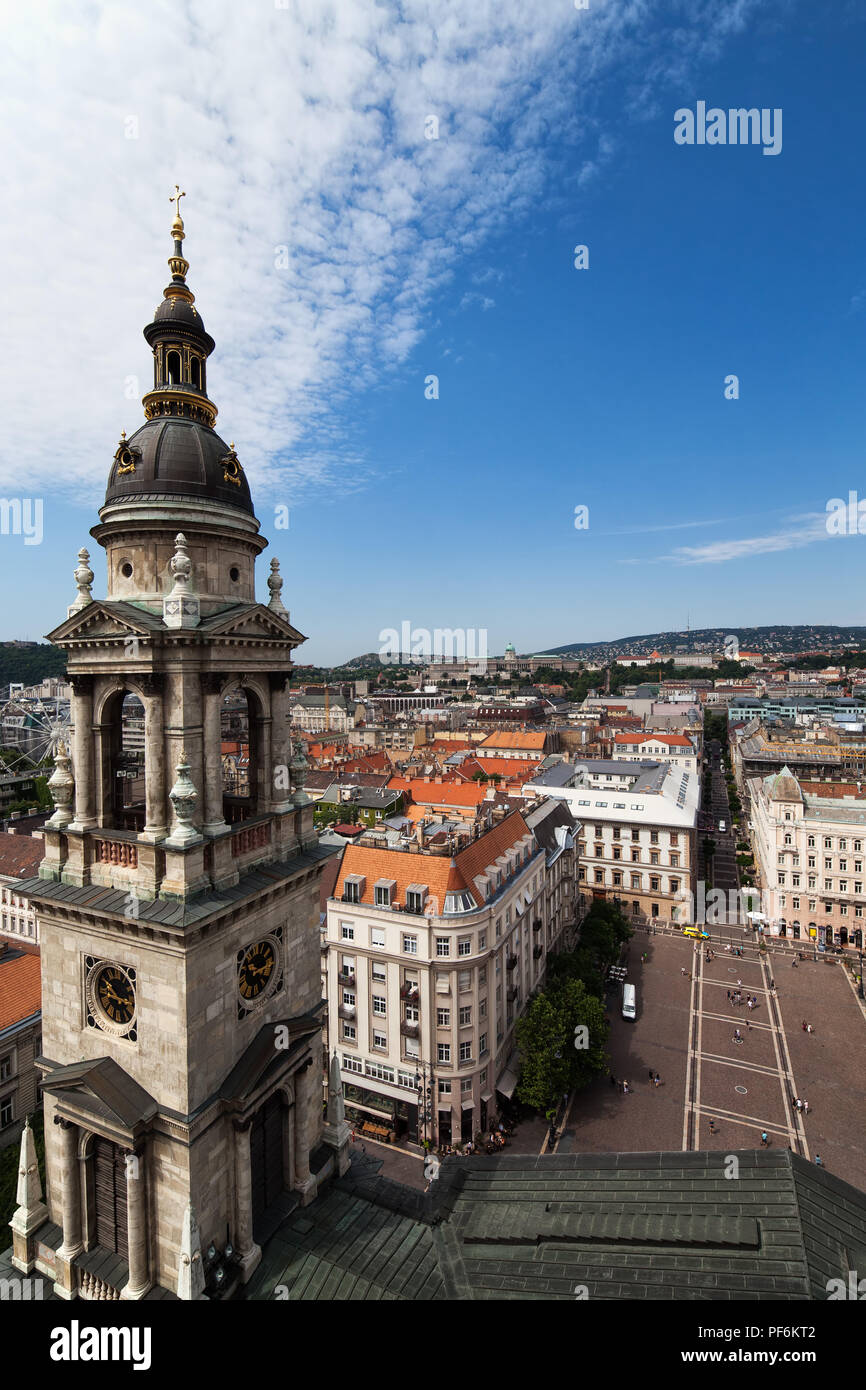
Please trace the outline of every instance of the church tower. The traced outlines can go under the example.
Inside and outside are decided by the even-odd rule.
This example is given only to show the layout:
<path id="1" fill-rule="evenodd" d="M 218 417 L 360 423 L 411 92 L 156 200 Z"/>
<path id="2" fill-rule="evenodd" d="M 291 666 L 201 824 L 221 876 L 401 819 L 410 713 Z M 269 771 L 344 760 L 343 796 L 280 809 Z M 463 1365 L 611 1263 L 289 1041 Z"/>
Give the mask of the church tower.
<path id="1" fill-rule="evenodd" d="M 48 1216 L 41 1228 L 22 1218 L 15 1236 L 15 1264 L 52 1274 L 61 1296 L 139 1299 L 158 1289 L 189 1298 L 248 1280 L 260 1257 L 260 1242 L 293 1204 L 312 1201 L 320 1181 L 345 1161 L 342 1129 L 330 1126 L 324 1147 L 318 884 L 323 860 L 303 783 L 305 760 L 291 745 L 287 687 L 294 648 L 303 641 L 282 602 L 278 560 L 271 560 L 268 604 L 256 602 L 254 564 L 265 547 L 238 452 L 215 432 L 217 409 L 207 394 L 207 364 L 214 347 L 189 288 L 178 189 L 168 287 L 144 335 L 153 353 L 153 386 L 143 398 L 145 421 L 115 452 L 99 522 L 90 532 L 107 554 L 107 597 L 94 599 L 88 552 L 78 554 L 77 597 L 49 639 L 67 652 L 74 732 L 70 757 L 61 749 L 52 783 L 56 809 L 47 826 L 40 875 L 23 886 L 40 912 L 43 982 L 43 1058 Z M 221 743 L 228 737 L 248 749 L 225 786 Z"/>

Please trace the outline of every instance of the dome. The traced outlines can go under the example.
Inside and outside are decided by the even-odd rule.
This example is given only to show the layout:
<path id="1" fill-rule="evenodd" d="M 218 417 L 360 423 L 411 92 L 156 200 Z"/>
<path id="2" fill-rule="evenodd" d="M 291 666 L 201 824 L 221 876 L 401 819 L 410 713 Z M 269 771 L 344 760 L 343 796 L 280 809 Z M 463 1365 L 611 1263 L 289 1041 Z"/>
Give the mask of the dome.
<path id="1" fill-rule="evenodd" d="M 182 497 L 215 501 L 236 507 L 254 516 L 254 511 L 247 479 L 232 450 L 213 430 L 193 420 L 182 418 L 157 418 L 147 422 L 125 442 L 124 461 L 116 456 L 110 473 L 105 500 L 106 505 L 140 496 Z"/>
<path id="2" fill-rule="evenodd" d="M 154 323 L 162 323 L 166 322 L 186 324 L 201 332 L 205 332 L 203 320 L 194 305 L 181 298 L 165 298 L 154 313 Z"/>

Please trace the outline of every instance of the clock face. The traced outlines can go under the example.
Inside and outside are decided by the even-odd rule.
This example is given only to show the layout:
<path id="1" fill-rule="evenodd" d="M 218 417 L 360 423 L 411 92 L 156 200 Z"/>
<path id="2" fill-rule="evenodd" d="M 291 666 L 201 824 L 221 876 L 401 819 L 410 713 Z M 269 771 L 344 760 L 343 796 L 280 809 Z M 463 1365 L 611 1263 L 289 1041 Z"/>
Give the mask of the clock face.
<path id="1" fill-rule="evenodd" d="M 136 1037 L 136 976 L 134 970 L 119 964 L 95 960 L 89 956 L 86 960 L 87 973 L 86 991 L 89 1025 L 134 1041 Z"/>
<path id="2" fill-rule="evenodd" d="M 267 988 L 274 977 L 277 965 L 277 956 L 274 942 L 266 938 L 251 945 L 238 954 L 238 988 L 242 1000 L 248 1003 L 259 998 Z"/>

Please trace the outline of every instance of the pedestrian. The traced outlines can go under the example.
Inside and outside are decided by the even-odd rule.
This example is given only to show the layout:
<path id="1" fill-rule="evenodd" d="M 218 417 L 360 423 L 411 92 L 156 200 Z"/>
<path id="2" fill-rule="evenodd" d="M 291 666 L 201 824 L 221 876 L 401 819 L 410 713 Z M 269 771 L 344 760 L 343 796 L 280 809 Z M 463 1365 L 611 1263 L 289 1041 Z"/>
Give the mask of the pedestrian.
<path id="1" fill-rule="evenodd" d="M 802 1103 L 803 1114 L 808 1115 L 809 1111 L 809 1104 L 807 1100 L 804 1100 Z"/>
<path id="2" fill-rule="evenodd" d="M 803 1031 L 807 1031 L 807 1023 L 805 1019 L 802 1022 L 802 1029 Z"/>
<path id="3" fill-rule="evenodd" d="M 713 1118 L 709 1118 L 709 1129 L 711 1135 L 715 1135 L 717 1132 L 716 1122 Z"/>
<path id="4" fill-rule="evenodd" d="M 752 1011 L 753 1007 L 753 1002 L 750 997 L 747 1002 L 748 1002 L 748 1007 L 750 1012 Z"/>
<path id="5" fill-rule="evenodd" d="M 758 1006 L 757 996 L 753 995 L 751 1001 L 752 1007 L 755 1008 Z"/>
<path id="6" fill-rule="evenodd" d="M 773 977 L 771 977 L 770 980 L 770 988 L 773 992 L 775 989 L 775 981 Z"/>
<path id="7" fill-rule="evenodd" d="M 627 1080 L 623 1080 L 623 1094 L 629 1094 L 629 1084 Z"/>
<path id="8" fill-rule="evenodd" d="M 798 968 L 798 961 L 796 956 L 795 955 L 792 959 L 792 968 Z"/>
<path id="9" fill-rule="evenodd" d="M 800 1109 L 801 1103 L 798 1097 L 792 1096 L 791 1099 L 792 1108 L 798 1112 Z"/>
<path id="10" fill-rule="evenodd" d="M 655 1072 L 654 1083 L 657 1086 L 661 1084 L 659 1074 Z"/>
<path id="11" fill-rule="evenodd" d="M 747 1018 L 747 1027 L 748 1031 L 752 1031 L 752 1027 L 751 1023 Z"/>
<path id="12" fill-rule="evenodd" d="M 730 1003 L 732 998 L 731 991 L 729 988 L 726 992 L 728 1002 Z"/>
<path id="13" fill-rule="evenodd" d="M 815 1158 L 815 1164 L 818 1166 L 823 1166 L 823 1162 L 819 1154 L 816 1153 Z"/>
<path id="14" fill-rule="evenodd" d="M 683 965 L 683 967 L 681 967 L 681 973 L 684 977 L 686 974 L 686 969 Z"/>
<path id="15" fill-rule="evenodd" d="M 765 1148 L 769 1146 L 769 1141 L 768 1136 L 766 1132 L 762 1132 L 761 1137 L 761 1145 Z"/>
<path id="16" fill-rule="evenodd" d="M 649 1073 L 649 1080 L 652 1082 L 654 1078 L 654 1074 L 652 1069 L 650 1069 L 648 1075 Z"/>

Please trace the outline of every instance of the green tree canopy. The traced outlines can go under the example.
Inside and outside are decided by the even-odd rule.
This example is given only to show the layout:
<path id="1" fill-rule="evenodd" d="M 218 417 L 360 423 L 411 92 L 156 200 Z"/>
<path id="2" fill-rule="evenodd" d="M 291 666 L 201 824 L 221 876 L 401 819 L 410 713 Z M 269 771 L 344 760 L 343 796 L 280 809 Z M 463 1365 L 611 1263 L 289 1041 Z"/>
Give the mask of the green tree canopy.
<path id="1" fill-rule="evenodd" d="M 564 1095 L 586 1086 L 607 1064 L 605 1047 L 609 1031 L 601 1000 L 589 993 L 581 980 L 566 978 L 535 997 L 526 1013 L 517 1023 L 516 1035 L 522 1066 L 517 1095 L 520 1100 L 543 1112 L 555 1109 Z M 576 1030 L 582 1026 L 586 1029 L 587 1046 L 579 1046 L 581 1039 Z"/>

